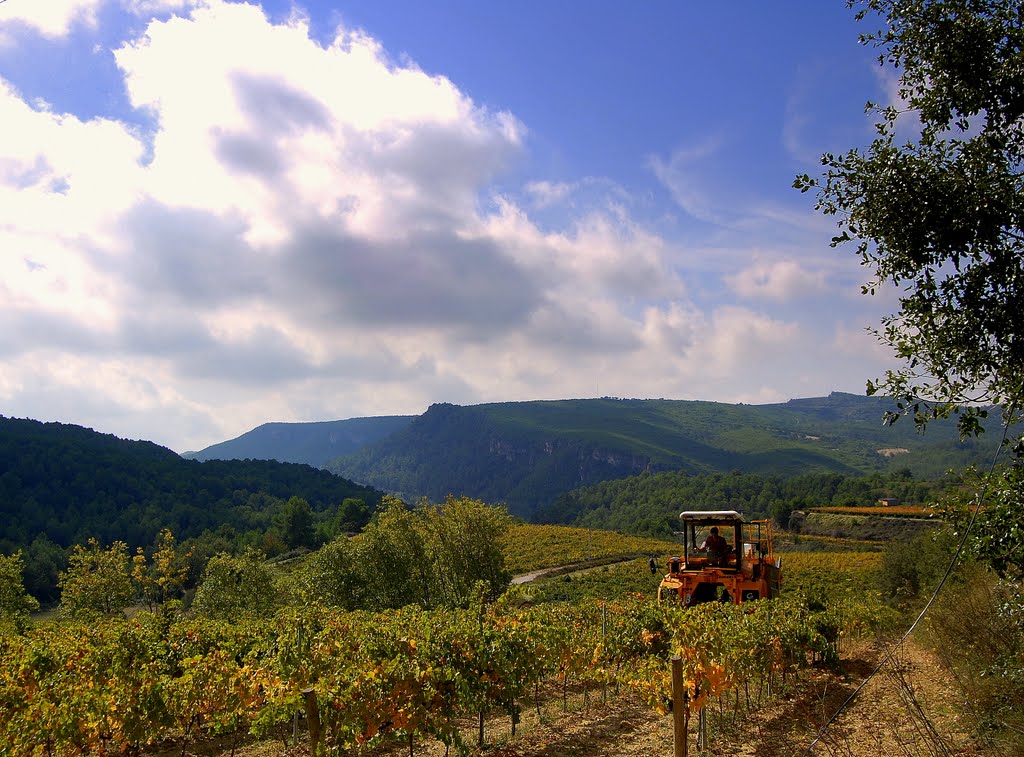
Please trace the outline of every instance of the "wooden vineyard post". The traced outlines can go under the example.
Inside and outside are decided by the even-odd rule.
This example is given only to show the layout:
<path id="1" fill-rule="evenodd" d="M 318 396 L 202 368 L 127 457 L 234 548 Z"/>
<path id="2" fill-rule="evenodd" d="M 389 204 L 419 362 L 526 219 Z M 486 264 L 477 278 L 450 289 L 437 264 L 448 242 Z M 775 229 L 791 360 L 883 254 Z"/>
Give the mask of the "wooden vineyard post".
<path id="1" fill-rule="evenodd" d="M 607 639 L 607 604 L 602 604 L 602 650 L 606 649 Z M 602 675 L 602 703 L 607 705 L 607 679 L 606 675 Z"/>
<path id="2" fill-rule="evenodd" d="M 674 757 L 687 757 L 688 751 L 687 717 L 688 711 L 685 694 L 685 688 L 681 656 L 676 655 L 671 660 L 672 682 L 672 703 L 674 746 Z"/>
<path id="3" fill-rule="evenodd" d="M 315 756 L 320 754 L 321 726 L 316 695 L 314 689 L 308 688 L 302 691 L 305 702 L 305 708 L 310 740 L 311 754 Z"/>

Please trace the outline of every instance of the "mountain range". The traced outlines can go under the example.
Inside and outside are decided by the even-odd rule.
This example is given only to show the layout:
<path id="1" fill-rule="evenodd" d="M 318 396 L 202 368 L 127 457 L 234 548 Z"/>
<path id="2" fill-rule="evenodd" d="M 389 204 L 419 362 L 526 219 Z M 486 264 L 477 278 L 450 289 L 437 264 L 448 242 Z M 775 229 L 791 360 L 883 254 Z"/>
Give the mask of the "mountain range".
<path id="1" fill-rule="evenodd" d="M 423 496 L 438 501 L 448 494 L 463 494 L 508 505 L 511 511 L 526 518 L 568 491 L 610 479 L 619 479 L 645 472 L 675 471 L 696 474 L 733 471 L 788 476 L 822 471 L 854 475 L 905 470 L 920 478 L 939 477 L 948 470 L 979 462 L 990 452 L 984 438 L 960 441 L 954 420 L 934 422 L 920 435 L 909 419 L 883 426 L 883 412 L 892 409 L 892 401 L 837 392 L 826 397 L 791 400 L 785 403 L 752 405 L 680 400 L 612 398 L 494 403 L 470 406 L 434 404 L 423 415 L 357 419 L 326 424 L 266 424 L 237 439 L 195 453 L 196 457 L 251 457 L 255 449 L 269 458 L 294 460 L 302 438 L 304 462 L 318 464 L 335 473 L 413 501 Z M 362 438 L 377 437 L 346 453 L 330 459 L 339 446 L 325 432 L 358 421 Z"/>

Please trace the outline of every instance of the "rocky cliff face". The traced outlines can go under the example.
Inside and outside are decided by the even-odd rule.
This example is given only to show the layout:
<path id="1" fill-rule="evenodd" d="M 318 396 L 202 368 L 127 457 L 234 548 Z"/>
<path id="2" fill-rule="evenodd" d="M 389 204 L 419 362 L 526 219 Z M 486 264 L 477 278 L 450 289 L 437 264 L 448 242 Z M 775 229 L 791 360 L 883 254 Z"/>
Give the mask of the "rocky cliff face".
<path id="1" fill-rule="evenodd" d="M 551 439 L 525 445 L 493 436 L 488 442 L 487 449 L 489 455 L 514 464 L 536 465 L 546 459 L 551 459 L 566 451 L 574 452 L 578 460 L 581 471 L 595 462 L 604 466 L 624 471 L 623 475 L 632 475 L 651 470 L 653 466 L 648 458 L 561 440 Z"/>

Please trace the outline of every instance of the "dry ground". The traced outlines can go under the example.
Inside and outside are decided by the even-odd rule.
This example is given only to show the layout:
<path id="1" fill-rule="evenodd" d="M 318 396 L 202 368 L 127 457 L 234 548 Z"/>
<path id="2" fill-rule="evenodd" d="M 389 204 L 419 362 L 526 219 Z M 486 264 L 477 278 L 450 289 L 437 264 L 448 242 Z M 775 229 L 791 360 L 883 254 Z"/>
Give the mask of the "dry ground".
<path id="1" fill-rule="evenodd" d="M 759 710 L 742 711 L 733 720 L 730 703 L 725 704 L 723 717 L 714 712 L 709 717 L 709 747 L 698 749 L 695 738 L 696 718 L 691 719 L 690 756 L 745 755 L 771 757 L 798 755 L 861 757 L 880 755 L 988 755 L 969 736 L 970 703 L 962 701 L 954 684 L 929 652 L 912 642 L 897 651 L 878 675 L 874 677 L 812 747 L 820 729 L 878 663 L 880 650 L 872 644 L 852 642 L 843 651 L 843 673 L 816 667 L 806 671 L 781 694 Z M 586 704 L 580 695 L 570 699 L 569 713 L 563 713 L 560 698 L 553 698 L 543 706 L 541 720 L 534 709 L 524 712 L 515 739 L 510 736 L 508 718 L 489 719 L 486 729 L 488 747 L 475 753 L 497 757 L 580 757 L 586 756 L 669 757 L 673 754 L 672 720 L 623 695 L 602 705 L 600 692 L 591 693 Z M 243 745 L 234 752 L 237 757 L 298 757 L 310 754 L 304 743 L 286 748 L 280 741 Z M 189 748 L 188 755 L 226 757 L 230 752 L 228 745 L 208 743 Z M 407 744 L 361 752 L 361 757 L 397 757 L 410 754 Z M 442 744 L 425 742 L 415 744 L 415 754 L 433 757 L 446 754 Z M 463 733 L 467 743 L 476 743 L 475 723 L 467 722 Z"/>

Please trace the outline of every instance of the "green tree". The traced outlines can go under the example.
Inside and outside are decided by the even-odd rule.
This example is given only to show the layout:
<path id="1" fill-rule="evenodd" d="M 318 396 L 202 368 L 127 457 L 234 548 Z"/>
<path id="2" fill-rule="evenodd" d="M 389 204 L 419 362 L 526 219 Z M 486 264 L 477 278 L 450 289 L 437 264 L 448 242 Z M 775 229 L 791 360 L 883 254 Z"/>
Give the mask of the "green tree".
<path id="1" fill-rule="evenodd" d="M 433 605 L 431 571 L 425 539 L 422 517 L 415 511 L 408 509 L 404 502 L 394 497 L 385 497 L 376 518 L 366 528 L 359 541 L 359 560 L 366 587 L 368 604 L 373 609 L 397 608 L 412 604 L 429 607 Z"/>
<path id="2" fill-rule="evenodd" d="M 367 606 L 366 588 L 367 578 L 363 565 L 362 553 L 357 545 L 347 537 L 342 536 L 326 544 L 310 556 L 296 573 L 295 586 L 300 600 L 307 604 L 318 603 L 329 607 L 348 610 L 361 609 Z"/>
<path id="3" fill-rule="evenodd" d="M 943 502 L 949 508 L 947 515 L 957 533 L 963 533 L 973 515 L 972 507 L 977 504 L 974 492 L 985 487 L 987 494 L 985 506 L 967 540 L 968 553 L 989 565 L 999 576 L 1024 577 L 1024 524 L 1020 515 L 1024 510 L 1024 466 L 1019 463 L 1003 467 L 991 474 L 980 474 L 972 468 L 961 474 L 965 487 L 954 490 Z"/>
<path id="4" fill-rule="evenodd" d="M 207 563 L 203 579 L 198 588 L 191 608 L 196 614 L 216 619 L 227 620 L 239 617 L 264 617 L 273 614 L 277 603 L 273 575 L 265 561 L 265 555 L 257 550 L 247 549 L 241 556 L 222 554 L 212 557 Z"/>
<path id="5" fill-rule="evenodd" d="M 284 506 L 281 518 L 281 530 L 284 543 L 291 549 L 302 547 L 310 548 L 314 546 L 315 540 L 312 511 L 308 502 L 300 497 L 292 496 Z"/>
<path id="6" fill-rule="evenodd" d="M 370 509 L 361 498 L 345 498 L 334 513 L 330 520 L 320 525 L 319 530 L 326 541 L 345 534 L 357 533 L 366 526 L 370 518 Z"/>
<path id="7" fill-rule="evenodd" d="M 9 623 L 17 630 L 24 629 L 30 613 L 38 609 L 39 604 L 33 597 L 26 593 L 23 578 L 23 562 L 20 550 L 9 556 L 0 555 L 0 625 Z"/>
<path id="8" fill-rule="evenodd" d="M 341 538 L 324 547 L 298 572 L 297 591 L 302 600 L 346 608 L 389 609 L 415 604 L 425 607 L 466 607 L 473 600 L 477 583 L 483 583 L 485 598 L 493 600 L 508 586 L 510 575 L 505 566 L 500 538 L 511 522 L 504 509 L 490 506 L 474 499 L 449 497 L 439 507 L 424 501 L 411 510 L 398 498 L 385 497 L 381 509 L 362 534 L 350 540 Z"/>
<path id="9" fill-rule="evenodd" d="M 437 604 L 453 607 L 467 607 L 473 598 L 476 584 L 483 581 L 486 599 L 494 601 L 508 586 L 512 576 L 505 566 L 501 538 L 512 521 L 504 510 L 467 497 L 449 496 L 440 507 L 421 506 L 428 537 L 428 553 L 431 564 L 431 577 L 435 587 L 432 593 Z"/>
<path id="10" fill-rule="evenodd" d="M 898 103 L 867 106 L 877 117 L 877 136 L 867 148 L 822 157 L 824 177 L 798 176 L 794 185 L 803 191 L 817 190 L 817 209 L 837 217 L 839 229 L 832 246 L 852 242 L 870 275 L 863 291 L 873 293 L 887 282 L 900 290 L 900 310 L 884 319 L 878 335 L 902 361 L 902 366 L 867 384 L 869 393 L 880 392 L 898 399 L 898 411 L 913 414 L 918 424 L 959 412 L 962 434 L 979 433 L 985 412 L 978 404 L 995 404 L 1007 414 L 1018 418 L 1024 385 L 1024 66 L 1024 11 L 1019 0 L 849 0 L 859 19 L 879 20 L 882 29 L 862 35 L 861 42 L 878 48 L 879 62 L 899 72 Z"/>
<path id="11" fill-rule="evenodd" d="M 59 574 L 58 583 L 61 591 L 60 616 L 67 618 L 77 618 L 88 617 L 96 614 L 107 615 L 120 614 L 132 601 L 134 594 L 131 577 L 131 564 L 126 543 L 115 541 L 109 548 L 103 548 L 95 538 L 90 538 L 86 546 L 75 545 L 69 556 L 67 569 Z"/>
<path id="12" fill-rule="evenodd" d="M 53 542 L 44 534 L 40 534 L 27 546 L 23 554 L 26 591 L 44 603 L 53 603 L 59 599 L 58 578 L 61 571 L 66 567 L 68 554 L 63 548 Z"/>

